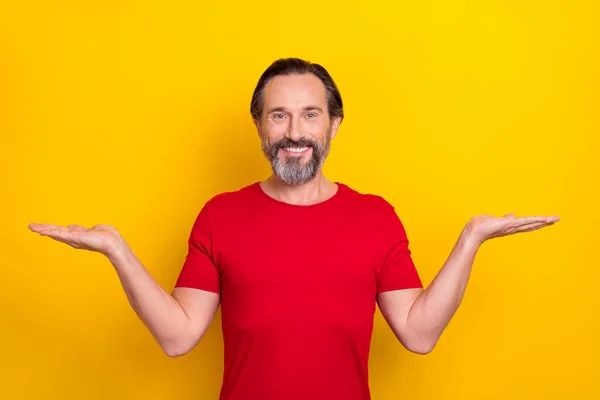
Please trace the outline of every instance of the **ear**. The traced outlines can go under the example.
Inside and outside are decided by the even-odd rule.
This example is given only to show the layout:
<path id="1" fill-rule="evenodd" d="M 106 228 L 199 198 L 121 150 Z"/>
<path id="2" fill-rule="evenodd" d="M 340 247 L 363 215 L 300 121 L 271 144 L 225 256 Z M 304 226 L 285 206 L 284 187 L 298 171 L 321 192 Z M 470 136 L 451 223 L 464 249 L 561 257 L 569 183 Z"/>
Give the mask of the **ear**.
<path id="1" fill-rule="evenodd" d="M 260 129 L 260 121 L 259 121 L 255 119 L 253 119 L 253 123 L 254 123 L 256 129 L 259 136 L 259 137 L 261 136 Z"/>
<path id="2" fill-rule="evenodd" d="M 339 117 L 336 117 L 332 118 L 331 125 L 331 135 L 330 133 L 331 139 L 334 139 L 337 134 L 338 130 L 342 120 L 342 118 L 338 116 Z"/>

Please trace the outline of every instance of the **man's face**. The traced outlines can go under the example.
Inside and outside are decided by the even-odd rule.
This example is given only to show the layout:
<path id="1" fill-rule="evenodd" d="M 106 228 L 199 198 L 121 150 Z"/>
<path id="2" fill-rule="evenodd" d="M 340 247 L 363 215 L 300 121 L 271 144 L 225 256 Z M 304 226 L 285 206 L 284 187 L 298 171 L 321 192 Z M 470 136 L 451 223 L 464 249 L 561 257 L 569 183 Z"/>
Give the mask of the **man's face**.
<path id="1" fill-rule="evenodd" d="M 312 74 L 278 76 L 274 78 L 265 86 L 263 101 L 263 112 L 260 121 L 255 121 L 262 143 L 262 150 L 271 164 L 274 174 L 281 180 L 290 185 L 296 185 L 304 183 L 314 178 L 320 170 L 328 154 L 330 147 L 330 141 L 335 135 L 340 122 L 340 118 L 330 119 L 328 115 L 326 89 L 321 80 Z"/>

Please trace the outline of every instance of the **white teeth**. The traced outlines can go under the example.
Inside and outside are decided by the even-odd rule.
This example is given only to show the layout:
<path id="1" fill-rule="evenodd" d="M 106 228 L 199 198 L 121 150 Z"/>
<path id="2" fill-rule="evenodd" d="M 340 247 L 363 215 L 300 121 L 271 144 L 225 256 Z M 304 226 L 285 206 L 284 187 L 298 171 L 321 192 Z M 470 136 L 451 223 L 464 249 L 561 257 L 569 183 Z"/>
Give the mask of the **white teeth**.
<path id="1" fill-rule="evenodd" d="M 306 151 L 309 148 L 307 147 L 286 147 L 285 150 L 289 152 L 296 152 L 298 153 Z"/>

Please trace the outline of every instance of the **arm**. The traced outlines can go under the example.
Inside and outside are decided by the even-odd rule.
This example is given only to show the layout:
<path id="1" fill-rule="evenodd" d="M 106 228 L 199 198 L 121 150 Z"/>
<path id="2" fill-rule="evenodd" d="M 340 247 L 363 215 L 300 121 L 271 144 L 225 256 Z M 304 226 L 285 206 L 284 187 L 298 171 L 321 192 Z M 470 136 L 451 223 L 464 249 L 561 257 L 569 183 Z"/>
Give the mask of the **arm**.
<path id="1" fill-rule="evenodd" d="M 555 223 L 559 217 L 528 217 L 516 218 L 511 214 L 497 219 L 486 215 L 472 218 L 461 233 L 446 262 L 426 289 L 410 289 L 385 292 L 378 295 L 378 301 L 381 312 L 396 336 L 407 349 L 418 354 L 426 354 L 432 351 L 447 326 L 457 310 L 463 298 L 476 254 L 482 243 L 491 238 L 536 230 Z"/>
<path id="2" fill-rule="evenodd" d="M 213 319 L 220 302 L 220 296 L 216 293 L 189 288 L 175 288 L 172 294 L 167 293 L 147 271 L 115 228 L 108 225 L 97 225 L 90 229 L 75 225 L 66 227 L 44 224 L 32 224 L 28 227 L 33 231 L 69 245 L 75 248 L 99 252 L 106 256 L 113 265 L 122 285 L 130 305 L 167 355 L 174 357 L 185 354 L 193 348 L 202 337 Z"/>
<path id="3" fill-rule="evenodd" d="M 109 257 L 118 275 L 128 300 L 133 309 L 166 354 L 172 357 L 176 357 L 187 353 L 200 341 L 212 321 L 220 303 L 220 297 L 218 293 L 188 288 L 175 288 L 171 294 L 165 291 L 148 272 L 126 244 L 123 251 Z"/>
<path id="4" fill-rule="evenodd" d="M 382 314 L 387 321 L 394 333 L 407 349 L 418 354 L 426 354 L 432 351 L 439 338 L 461 303 L 478 247 L 474 241 L 463 231 L 446 262 L 431 283 L 426 289 L 413 289 L 390 291 L 379 294 L 378 301 Z"/>

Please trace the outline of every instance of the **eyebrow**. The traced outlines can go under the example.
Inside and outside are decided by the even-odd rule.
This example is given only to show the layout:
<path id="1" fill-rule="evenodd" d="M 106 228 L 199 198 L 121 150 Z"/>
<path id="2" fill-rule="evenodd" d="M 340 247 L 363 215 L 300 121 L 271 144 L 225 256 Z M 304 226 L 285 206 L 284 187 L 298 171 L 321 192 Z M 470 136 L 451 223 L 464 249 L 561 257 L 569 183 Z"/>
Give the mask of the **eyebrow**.
<path id="1" fill-rule="evenodd" d="M 316 111 L 323 112 L 322 108 L 319 107 L 314 105 L 310 105 L 303 108 L 303 111 Z M 268 113 L 277 112 L 285 112 L 287 108 L 283 107 L 274 107 L 270 109 L 269 109 Z"/>

